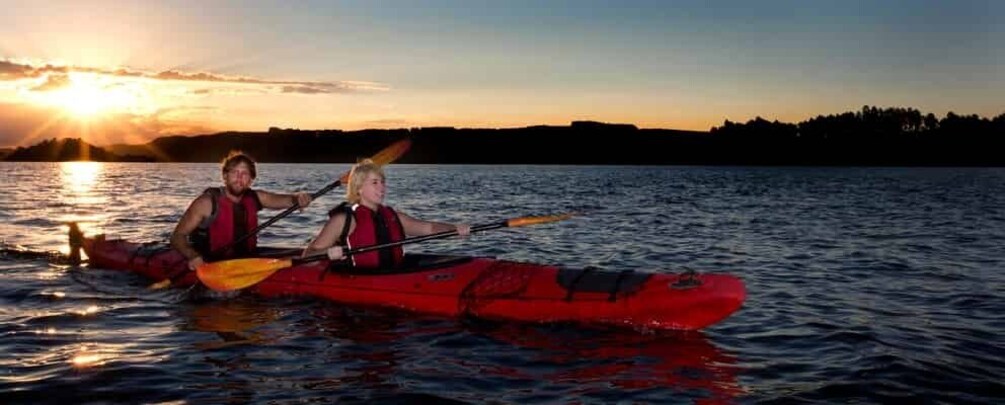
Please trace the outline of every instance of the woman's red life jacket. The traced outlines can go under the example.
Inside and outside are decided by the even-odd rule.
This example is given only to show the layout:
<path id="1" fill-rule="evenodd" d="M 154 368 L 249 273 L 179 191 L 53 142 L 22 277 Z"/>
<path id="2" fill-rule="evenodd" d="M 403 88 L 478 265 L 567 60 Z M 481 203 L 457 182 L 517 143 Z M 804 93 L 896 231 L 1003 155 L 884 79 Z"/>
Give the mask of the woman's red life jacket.
<path id="1" fill-rule="evenodd" d="M 356 222 L 356 226 L 351 235 L 345 238 L 347 247 L 352 248 L 368 246 L 399 241 L 405 238 L 405 232 L 396 212 L 392 208 L 381 205 L 376 212 L 360 204 L 356 204 L 351 207 L 352 213 L 351 219 Z M 403 250 L 401 245 L 358 254 L 350 256 L 354 267 L 369 268 L 391 268 L 401 266 L 403 259 Z"/>

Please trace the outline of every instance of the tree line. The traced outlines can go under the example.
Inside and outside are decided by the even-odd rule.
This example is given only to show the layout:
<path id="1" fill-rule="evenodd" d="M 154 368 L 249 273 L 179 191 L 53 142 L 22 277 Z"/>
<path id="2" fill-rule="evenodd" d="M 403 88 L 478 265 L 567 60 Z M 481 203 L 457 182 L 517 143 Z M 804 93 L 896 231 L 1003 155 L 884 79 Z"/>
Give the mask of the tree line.
<path id="1" fill-rule="evenodd" d="M 823 115 L 795 124 L 774 121 L 770 122 L 759 117 L 742 124 L 726 121 L 723 126 L 712 128 L 709 132 L 713 140 L 731 154 L 721 158 L 742 163 L 787 164 L 882 165 L 934 165 L 1001 166 L 1005 161 L 1000 152 L 1005 144 L 1005 113 L 989 119 L 974 115 L 958 115 L 952 112 L 940 119 L 931 113 L 924 114 L 913 108 L 881 108 L 864 105 L 860 111 L 831 115 Z"/>
<path id="2" fill-rule="evenodd" d="M 707 132 L 663 129 L 640 129 L 633 125 L 577 121 L 568 126 L 535 126 L 520 128 L 494 129 L 435 127 L 356 131 L 283 129 L 274 127 L 265 132 L 227 132 L 210 135 L 162 137 L 143 145 L 114 145 L 104 148 L 86 146 L 90 160 L 126 161 L 216 162 L 232 149 L 244 150 L 262 162 L 349 163 L 370 155 L 397 139 L 411 138 L 414 146 L 398 162 L 405 163 L 458 164 L 493 164 L 760 165 L 1005 166 L 1005 158 L 1000 152 L 1005 144 L 1005 113 L 992 118 L 951 113 L 942 118 L 910 108 L 865 106 L 859 111 L 819 116 L 794 124 L 755 118 L 744 123 L 725 122 Z M 29 148 L 17 148 L 6 160 L 79 160 L 83 141 L 48 140 Z"/>

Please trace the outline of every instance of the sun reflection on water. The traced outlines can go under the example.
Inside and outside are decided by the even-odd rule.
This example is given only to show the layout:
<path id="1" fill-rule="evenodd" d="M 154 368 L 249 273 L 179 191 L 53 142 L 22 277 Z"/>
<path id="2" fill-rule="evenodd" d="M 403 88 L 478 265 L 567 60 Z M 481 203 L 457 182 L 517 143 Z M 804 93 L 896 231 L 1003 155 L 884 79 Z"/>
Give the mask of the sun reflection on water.
<path id="1" fill-rule="evenodd" d="M 85 161 L 74 161 L 70 162 L 62 162 L 60 165 L 60 171 L 63 183 L 65 189 L 72 192 L 81 194 L 90 192 L 97 181 L 102 171 L 103 167 L 102 163 Z"/>
<path id="2" fill-rule="evenodd" d="M 73 312 L 81 316 L 86 316 L 97 313 L 98 312 L 100 308 L 96 305 L 92 305 L 85 308 L 75 310 L 71 312 Z"/>
<path id="3" fill-rule="evenodd" d="M 64 273 L 57 268 L 46 269 L 46 270 L 35 273 L 37 279 L 43 281 L 56 280 L 64 276 Z M 66 246 L 65 250 L 70 250 Z"/>
<path id="4" fill-rule="evenodd" d="M 114 347 L 105 345 L 99 346 L 96 344 L 85 344 L 78 349 L 72 356 L 69 361 L 74 367 L 79 369 L 100 366 L 117 357 L 119 349 Z"/>
<path id="5" fill-rule="evenodd" d="M 61 299 L 66 297 L 66 293 L 62 291 L 44 291 L 39 294 L 46 297 L 50 297 L 54 299 Z"/>
<path id="6" fill-rule="evenodd" d="M 102 354 L 96 353 L 90 353 L 82 352 L 84 353 L 79 353 L 74 356 L 71 361 L 74 366 L 79 368 L 83 368 L 90 367 L 103 364 L 106 359 Z"/>
<path id="7" fill-rule="evenodd" d="M 58 175 L 61 183 L 61 187 L 58 195 L 53 196 L 56 201 L 49 201 L 50 207 L 47 214 L 50 218 L 62 223 L 77 222 L 84 234 L 91 234 L 95 224 L 102 222 L 108 216 L 107 211 L 108 197 L 106 189 L 101 186 L 109 167 L 100 162 L 80 161 L 59 162 Z M 69 254 L 69 245 L 61 244 L 56 250 L 63 254 Z M 68 232 L 69 227 L 62 228 Z"/>

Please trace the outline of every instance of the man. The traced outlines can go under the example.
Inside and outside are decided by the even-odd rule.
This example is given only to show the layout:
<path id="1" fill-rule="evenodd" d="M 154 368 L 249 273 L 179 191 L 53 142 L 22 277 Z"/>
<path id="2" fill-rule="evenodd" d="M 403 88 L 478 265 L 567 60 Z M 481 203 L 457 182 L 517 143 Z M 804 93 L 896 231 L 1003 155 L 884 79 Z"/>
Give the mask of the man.
<path id="1" fill-rule="evenodd" d="M 205 262 L 252 255 L 257 247 L 257 238 L 252 236 L 239 243 L 233 244 L 257 227 L 257 212 L 263 208 L 280 209 L 298 206 L 302 209 L 310 205 L 311 199 L 309 193 L 279 194 L 250 188 L 256 176 L 255 162 L 247 155 L 239 151 L 233 151 L 222 162 L 222 173 L 223 187 L 207 189 L 192 202 L 178 223 L 171 237 L 171 245 L 188 259 L 188 268 L 194 270 Z"/>

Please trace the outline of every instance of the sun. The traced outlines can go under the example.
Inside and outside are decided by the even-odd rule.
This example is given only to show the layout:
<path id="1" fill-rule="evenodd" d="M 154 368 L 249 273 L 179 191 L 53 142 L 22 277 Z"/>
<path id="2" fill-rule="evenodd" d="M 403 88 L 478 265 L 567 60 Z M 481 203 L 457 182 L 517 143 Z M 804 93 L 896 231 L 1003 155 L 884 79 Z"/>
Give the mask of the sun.
<path id="1" fill-rule="evenodd" d="M 91 119 L 103 114 L 127 112 L 135 113 L 144 108 L 145 98 L 145 92 L 142 86 L 137 83 L 128 82 L 111 76 L 91 73 L 69 72 L 61 85 L 57 88 L 43 92 L 36 97 L 40 103 L 53 106 L 59 108 L 68 114 L 79 119 Z"/>

